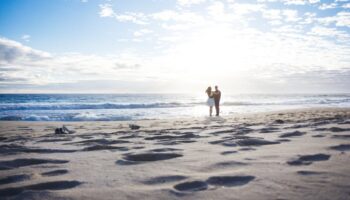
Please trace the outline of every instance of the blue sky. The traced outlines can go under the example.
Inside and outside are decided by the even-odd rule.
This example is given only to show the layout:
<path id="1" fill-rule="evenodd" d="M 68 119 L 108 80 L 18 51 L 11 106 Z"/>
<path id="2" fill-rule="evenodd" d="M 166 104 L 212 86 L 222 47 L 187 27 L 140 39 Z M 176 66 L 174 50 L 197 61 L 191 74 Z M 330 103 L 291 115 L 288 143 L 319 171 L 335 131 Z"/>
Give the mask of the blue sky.
<path id="1" fill-rule="evenodd" d="M 49 0 L 0 0 L 0 92 L 192 92 L 201 91 L 209 85 L 219 84 L 226 91 L 241 93 L 304 92 L 350 92 L 350 1 L 342 0 L 265 0 L 249 1 L 227 0 Z"/>

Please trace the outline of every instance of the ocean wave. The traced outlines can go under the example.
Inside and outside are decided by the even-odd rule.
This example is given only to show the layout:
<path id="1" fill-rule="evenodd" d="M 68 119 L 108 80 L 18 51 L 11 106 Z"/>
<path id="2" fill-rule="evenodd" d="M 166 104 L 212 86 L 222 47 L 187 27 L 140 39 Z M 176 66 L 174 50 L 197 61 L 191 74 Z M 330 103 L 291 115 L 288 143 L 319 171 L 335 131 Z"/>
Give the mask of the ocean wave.
<path id="1" fill-rule="evenodd" d="M 132 109 L 153 108 L 163 108 L 182 107 L 191 106 L 187 104 L 177 103 L 161 103 L 139 104 L 120 104 L 108 103 L 104 103 L 102 104 L 46 104 L 42 105 L 38 104 L 28 104 L 6 105 L 0 105 L 0 111 L 22 110 L 78 110 L 99 109 Z"/>
<path id="2" fill-rule="evenodd" d="M 261 105 L 268 105 L 268 103 L 261 103 L 245 102 L 236 101 L 238 102 L 233 101 L 235 102 L 223 102 L 222 105 L 225 106 L 247 106 L 256 105 L 254 106 Z"/>
<path id="3" fill-rule="evenodd" d="M 109 116 L 97 115 L 93 113 L 78 113 L 80 114 L 72 115 L 64 115 L 58 116 L 54 115 L 50 116 L 44 115 L 26 115 L 22 116 L 16 115 L 12 115 L 0 117 L 0 121 L 126 121 L 133 120 L 133 118 L 129 116 Z"/>
<path id="4" fill-rule="evenodd" d="M 129 104 L 107 103 L 94 104 L 90 103 L 70 103 L 62 104 L 48 103 L 42 104 L 38 103 L 24 104 L 0 104 L 0 111 L 10 111 L 33 110 L 88 110 L 111 109 L 136 109 L 159 108 L 165 108 L 186 107 L 201 106 L 206 105 L 205 101 L 201 102 L 199 101 L 194 101 L 192 102 L 174 102 L 152 103 L 133 103 Z M 223 106 L 263 106 L 286 105 L 298 105 L 315 104 L 320 105 L 331 104 L 335 104 L 350 103 L 350 98 L 337 99 L 333 99 L 325 98 L 323 99 L 288 99 L 273 101 L 274 100 L 266 101 L 251 101 L 253 100 L 245 101 L 224 101 L 220 104 Z"/>
<path id="5" fill-rule="evenodd" d="M 221 104 L 224 106 L 265 106 L 284 105 L 325 105 L 330 104 L 328 105 L 337 104 L 344 104 L 344 103 L 348 104 L 350 103 L 350 99 L 346 98 L 344 99 L 309 99 L 291 100 L 287 99 L 278 101 L 266 101 L 262 102 L 256 101 L 258 102 L 244 101 L 237 101 L 225 102 Z"/>

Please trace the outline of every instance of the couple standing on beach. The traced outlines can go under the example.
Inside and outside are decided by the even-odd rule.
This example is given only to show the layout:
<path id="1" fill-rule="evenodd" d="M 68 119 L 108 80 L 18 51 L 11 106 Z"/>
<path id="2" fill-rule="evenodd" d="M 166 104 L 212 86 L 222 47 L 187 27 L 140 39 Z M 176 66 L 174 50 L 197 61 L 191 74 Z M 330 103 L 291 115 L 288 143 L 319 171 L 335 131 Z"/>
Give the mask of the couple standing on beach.
<path id="1" fill-rule="evenodd" d="M 219 116 L 220 109 L 219 104 L 220 104 L 221 92 L 218 88 L 218 86 L 215 86 L 215 91 L 212 91 L 212 88 L 209 86 L 206 91 L 206 92 L 208 96 L 207 104 L 209 107 L 209 115 L 212 116 L 212 109 L 215 104 L 216 116 Z"/>

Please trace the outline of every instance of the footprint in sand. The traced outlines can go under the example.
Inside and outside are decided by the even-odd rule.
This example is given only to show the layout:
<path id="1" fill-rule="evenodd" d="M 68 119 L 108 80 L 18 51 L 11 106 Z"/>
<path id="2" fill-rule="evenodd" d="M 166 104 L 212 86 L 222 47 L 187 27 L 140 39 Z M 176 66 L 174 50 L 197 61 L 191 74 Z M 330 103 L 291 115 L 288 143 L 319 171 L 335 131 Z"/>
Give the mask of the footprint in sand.
<path id="1" fill-rule="evenodd" d="M 168 140 L 164 141 L 162 141 L 155 144 L 166 145 L 175 145 L 183 143 L 193 143 L 197 141 L 193 140 L 176 140 L 174 141 Z"/>
<path id="2" fill-rule="evenodd" d="M 250 138 L 246 139 L 238 140 L 236 143 L 240 146 L 258 146 L 267 145 L 278 144 L 281 142 L 275 141 L 270 141 L 261 139 L 253 138 Z"/>
<path id="3" fill-rule="evenodd" d="M 183 155 L 178 153 L 141 153 L 139 154 L 128 154 L 123 157 L 123 160 L 119 160 L 115 162 L 118 164 L 123 165 L 137 164 L 150 162 L 166 160 L 175 158 L 180 157 L 184 156 Z"/>
<path id="4" fill-rule="evenodd" d="M 141 138 L 143 137 L 137 134 L 130 134 L 132 135 L 127 135 L 119 137 L 118 139 L 130 139 Z"/>
<path id="5" fill-rule="evenodd" d="M 208 188 L 208 184 L 206 182 L 202 181 L 193 181 L 189 182 L 186 182 L 180 183 L 174 186 L 174 187 L 177 191 L 184 192 L 193 192 L 197 191 L 206 190 Z"/>
<path id="6" fill-rule="evenodd" d="M 237 161 L 227 161 L 223 162 L 220 162 L 213 164 L 213 168 L 222 167 L 239 167 L 248 165 L 248 163 L 241 162 Z"/>
<path id="7" fill-rule="evenodd" d="M 208 142 L 211 144 L 220 144 L 224 146 L 234 147 L 235 146 L 257 146 L 268 145 L 277 144 L 281 143 L 278 141 L 270 141 L 258 138 L 252 138 L 244 136 L 244 138 L 240 139 L 234 138 L 224 139 Z"/>
<path id="8" fill-rule="evenodd" d="M 158 149 L 153 149 L 149 151 L 152 152 L 162 152 L 177 151 L 181 151 L 184 149 L 170 148 L 156 148 Z"/>
<path id="9" fill-rule="evenodd" d="M 220 153 L 222 154 L 220 155 L 224 155 L 235 154 L 239 152 L 237 151 L 225 151 Z"/>
<path id="10" fill-rule="evenodd" d="M 282 139 L 275 140 L 278 142 L 290 142 L 292 140 L 284 138 Z"/>
<path id="11" fill-rule="evenodd" d="M 71 138 L 54 138 L 52 139 L 44 139 L 37 141 L 38 143 L 49 142 L 66 142 L 74 140 Z"/>
<path id="12" fill-rule="evenodd" d="M 333 135 L 332 138 L 339 139 L 350 139 L 350 135 Z"/>
<path id="13" fill-rule="evenodd" d="M 316 175 L 320 175 L 325 173 L 323 172 L 312 171 L 308 171 L 300 170 L 302 171 L 297 171 L 297 174 L 305 176 Z"/>
<path id="14" fill-rule="evenodd" d="M 278 137 L 282 138 L 293 137 L 305 135 L 307 133 L 299 131 L 293 131 L 295 132 L 290 132 L 282 134 Z"/>
<path id="15" fill-rule="evenodd" d="M 200 180 L 195 181 L 185 182 L 177 184 L 173 187 L 178 191 L 183 192 L 193 192 L 200 191 L 208 189 L 209 184 L 210 185 L 218 187 L 218 186 L 223 187 L 232 187 L 241 186 L 247 184 L 251 181 L 255 179 L 255 177 L 253 176 L 212 176 L 214 177 L 210 177 L 205 181 L 198 181 Z"/>
<path id="16" fill-rule="evenodd" d="M 335 132 L 339 132 L 350 131 L 350 129 L 348 128 L 333 127 L 332 127 L 328 129 L 330 130 L 328 131 Z"/>
<path id="17" fill-rule="evenodd" d="M 260 129 L 260 133 L 271 133 L 275 132 L 279 130 L 279 128 L 273 127 L 268 127 Z"/>
<path id="18" fill-rule="evenodd" d="M 8 144 L 10 145 L 1 145 L 0 148 L 0 154 L 4 154 L 5 155 L 9 154 L 26 153 L 38 153 L 42 154 L 55 153 L 69 153 L 76 152 L 77 150 L 59 149 L 45 149 L 33 147 L 19 146 L 21 145 L 12 144 Z"/>
<path id="19" fill-rule="evenodd" d="M 56 176 L 66 174 L 68 173 L 68 170 L 64 169 L 59 169 L 61 170 L 57 170 L 46 172 L 40 174 L 43 176 Z"/>
<path id="20" fill-rule="evenodd" d="M 173 182 L 180 181 L 188 178 L 189 177 L 178 175 L 170 175 L 168 176 L 160 176 L 148 179 L 144 181 L 141 182 L 148 185 L 150 185 L 163 184 Z"/>
<path id="21" fill-rule="evenodd" d="M 340 151 L 350 151 L 350 144 L 339 144 L 341 145 L 331 146 L 330 149 Z"/>
<path id="22" fill-rule="evenodd" d="M 119 144 L 130 143 L 129 141 L 125 140 L 116 140 L 100 139 L 92 139 L 90 140 L 86 140 L 75 142 L 65 143 L 65 145 L 81 145 L 85 146 L 90 145 L 106 145 Z"/>
<path id="23" fill-rule="evenodd" d="M 39 159 L 31 158 L 29 159 L 18 159 L 6 161 L 1 161 L 0 164 L 0 170 L 6 170 L 13 169 L 26 166 L 44 164 L 62 164 L 70 162 L 67 160 L 63 160 L 45 159 Z"/>
<path id="24" fill-rule="evenodd" d="M 165 160 L 174 158 L 183 156 L 181 154 L 173 153 L 144 153 L 140 154 L 135 154 L 127 155 L 123 158 L 126 160 L 131 161 L 139 161 L 143 162 L 154 161 Z"/>
<path id="25" fill-rule="evenodd" d="M 182 133 L 178 135 L 163 135 L 148 137 L 145 138 L 145 140 L 166 140 L 183 139 L 188 139 L 197 138 L 201 136 L 195 134 L 191 132 L 186 132 L 188 133 Z"/>
<path id="26" fill-rule="evenodd" d="M 255 177 L 253 176 L 215 176 L 208 178 L 206 182 L 211 185 L 219 186 L 232 187 L 237 186 L 241 186 L 246 184 L 255 179 Z"/>
<path id="27" fill-rule="evenodd" d="M 257 150 L 255 148 L 247 147 L 242 147 L 244 148 L 240 148 L 239 151 L 252 151 Z"/>
<path id="28" fill-rule="evenodd" d="M 14 137 L 10 137 L 6 139 L 6 141 L 7 143 L 14 142 L 20 143 L 25 142 L 31 139 L 27 138 L 29 137 L 19 136 L 12 136 Z"/>
<path id="29" fill-rule="evenodd" d="M 325 137 L 325 135 L 317 134 L 316 135 L 312 135 L 312 137 L 319 138 Z"/>
<path id="30" fill-rule="evenodd" d="M 87 147 L 86 147 L 81 151 L 92 151 L 107 150 L 111 150 L 109 151 L 114 150 L 122 151 L 126 151 L 130 150 L 126 147 L 121 147 L 106 145 L 95 145 Z"/>
<path id="31" fill-rule="evenodd" d="M 29 175 L 23 174 L 19 174 L 21 175 L 14 175 L 10 176 L 0 179 L 0 185 L 14 183 L 23 181 L 28 180 L 32 177 Z"/>
<path id="32" fill-rule="evenodd" d="M 329 128 L 316 128 L 315 131 L 324 131 L 337 132 L 341 132 L 350 131 L 350 129 L 348 128 L 333 127 Z"/>
<path id="33" fill-rule="evenodd" d="M 316 161 L 323 161 L 330 160 L 328 159 L 332 156 L 325 154 L 316 154 L 312 155 L 302 155 L 300 156 L 296 159 L 291 160 L 287 162 L 290 165 L 309 165 Z"/>
<path id="34" fill-rule="evenodd" d="M 34 191 L 49 190 L 63 190 L 72 188 L 76 187 L 82 183 L 78 181 L 53 181 L 55 182 L 38 183 L 40 184 L 29 185 L 21 187 L 14 187 L 2 189 L 0 189 L 0 195 L 1 197 L 5 197 L 17 195 L 25 191 L 30 190 Z"/>
<path id="35" fill-rule="evenodd" d="M 284 120 L 278 119 L 276 120 L 272 123 L 279 124 L 284 124 L 286 122 Z"/>

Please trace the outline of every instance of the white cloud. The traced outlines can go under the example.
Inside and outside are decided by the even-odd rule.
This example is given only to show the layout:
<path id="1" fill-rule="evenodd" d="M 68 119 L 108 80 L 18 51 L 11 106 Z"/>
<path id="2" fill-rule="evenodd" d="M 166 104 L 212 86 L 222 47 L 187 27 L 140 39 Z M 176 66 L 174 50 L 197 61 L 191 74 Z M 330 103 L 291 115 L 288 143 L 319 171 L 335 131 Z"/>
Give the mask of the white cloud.
<path id="1" fill-rule="evenodd" d="M 130 22 L 141 25 L 145 25 L 148 24 L 146 15 L 140 12 L 126 12 L 119 14 L 115 13 L 112 7 L 112 5 L 107 3 L 108 4 L 101 4 L 99 5 L 100 9 L 99 15 L 101 16 L 99 17 L 111 17 L 116 19 L 117 21 L 122 22 Z"/>
<path id="2" fill-rule="evenodd" d="M 315 4 L 320 2 L 320 0 L 309 0 L 310 5 L 311 4 Z"/>
<path id="3" fill-rule="evenodd" d="M 130 22 L 141 25 L 144 25 L 148 24 L 146 15 L 142 13 L 128 12 L 127 12 L 123 14 L 116 14 L 115 17 L 118 20 L 116 21 L 125 22 Z"/>
<path id="4" fill-rule="evenodd" d="M 277 28 L 273 28 L 272 31 L 275 32 L 286 35 L 290 35 L 289 36 L 302 33 L 302 31 L 300 27 L 296 26 L 288 25 L 283 25 L 285 26 L 281 26 Z"/>
<path id="5" fill-rule="evenodd" d="M 281 0 L 285 3 L 283 4 L 290 5 L 304 5 L 310 2 L 307 0 Z"/>
<path id="6" fill-rule="evenodd" d="M 307 13 L 304 13 L 304 17 L 302 19 L 299 23 L 300 24 L 309 24 L 313 23 L 317 20 L 316 17 L 317 16 L 316 13 L 309 12 L 305 12 Z"/>
<path id="7" fill-rule="evenodd" d="M 204 2 L 207 0 L 177 0 L 177 3 L 182 6 L 190 6 L 195 4 L 199 4 Z"/>
<path id="8" fill-rule="evenodd" d="M 31 37 L 30 35 L 26 34 L 24 36 L 23 34 L 21 38 L 23 38 L 21 39 L 27 42 L 29 42 Z"/>
<path id="9" fill-rule="evenodd" d="M 286 9 L 282 11 L 282 13 L 285 17 L 285 21 L 290 22 L 295 22 L 300 20 L 302 18 L 298 17 L 298 11 L 296 10 Z"/>
<path id="10" fill-rule="evenodd" d="M 180 23 L 174 24 L 172 24 L 170 25 L 166 23 L 164 23 L 160 26 L 164 29 L 172 31 L 180 31 L 187 30 L 193 27 L 194 26 L 190 26 L 192 25 L 188 23 L 178 24 Z"/>
<path id="11" fill-rule="evenodd" d="M 192 23 L 201 22 L 205 19 L 202 16 L 197 14 L 193 12 L 187 11 L 179 11 L 169 10 L 166 10 L 162 11 L 151 14 L 151 17 L 156 20 L 163 21 L 185 22 Z"/>
<path id="12" fill-rule="evenodd" d="M 314 26 L 307 34 L 314 35 L 331 38 L 335 38 L 339 41 L 341 42 L 345 42 L 350 43 L 350 35 L 348 34 L 344 31 L 337 30 L 336 28 L 332 28 L 320 26 Z"/>
<path id="13" fill-rule="evenodd" d="M 258 3 L 273 2 L 277 2 L 279 0 L 257 0 Z"/>
<path id="14" fill-rule="evenodd" d="M 340 46 L 319 37 L 309 36 L 305 35 L 300 27 L 296 26 L 292 26 L 281 28 L 271 33 L 264 33 L 259 31 L 248 29 L 234 29 L 229 26 L 216 24 L 203 29 L 194 30 L 181 39 L 177 40 L 162 58 L 158 58 L 159 66 L 168 66 L 169 73 L 173 74 L 174 78 L 182 71 L 187 71 L 186 76 L 195 76 L 208 81 L 216 81 L 211 77 L 213 65 L 217 72 L 215 78 L 225 79 L 231 77 L 227 74 L 239 74 L 243 76 L 250 74 L 254 71 L 255 78 L 261 78 L 260 75 L 269 76 L 271 81 L 278 77 L 297 73 L 302 71 L 309 72 L 317 70 L 340 69 L 347 66 L 350 61 L 345 55 L 350 52 L 350 48 Z M 276 69 L 270 66 L 280 66 Z M 281 68 L 285 69 L 282 74 Z"/>
<path id="15" fill-rule="evenodd" d="M 350 12 L 339 12 L 338 14 L 337 12 L 336 19 L 336 26 L 343 26 L 350 27 Z"/>
<path id="16" fill-rule="evenodd" d="M 9 65 L 29 61 L 34 62 L 38 60 L 47 59 L 51 57 L 52 56 L 48 53 L 41 51 L 35 50 L 29 47 L 25 46 L 18 42 L 4 38 L 0 38 L 0 66 L 7 65 Z"/>
<path id="17" fill-rule="evenodd" d="M 312 4 L 316 4 L 320 2 L 320 0 L 258 0 L 258 2 L 280 2 L 278 1 L 282 2 L 287 5 L 301 5 Z"/>
<path id="18" fill-rule="evenodd" d="M 335 3 L 325 4 L 325 3 L 321 5 L 318 7 L 321 11 L 322 10 L 333 9 L 337 7 L 337 4 Z"/>
<path id="19" fill-rule="evenodd" d="M 224 3 L 223 3 L 219 1 L 217 1 L 213 2 L 210 6 L 209 5 L 207 9 L 208 9 L 209 14 L 215 17 L 220 17 L 224 15 L 225 11 L 225 7 Z"/>
<path id="20" fill-rule="evenodd" d="M 347 3 L 341 6 L 343 7 L 341 8 L 350 9 L 350 3 Z"/>
<path id="21" fill-rule="evenodd" d="M 277 9 L 265 9 L 264 11 L 263 9 L 262 16 L 265 18 L 271 20 L 278 20 L 282 19 L 281 12 L 281 10 Z"/>
<path id="22" fill-rule="evenodd" d="M 139 30 L 134 32 L 134 36 L 136 37 L 140 37 L 146 34 L 149 34 L 153 32 L 152 30 L 146 29 L 141 29 Z"/>
<path id="23" fill-rule="evenodd" d="M 234 3 L 229 5 L 229 8 L 233 9 L 234 14 L 243 15 L 249 14 L 255 12 L 262 12 L 266 7 L 265 5 L 261 4 L 257 4 L 239 3 Z"/>
<path id="24" fill-rule="evenodd" d="M 328 25 L 333 23 L 337 26 L 344 27 L 350 27 L 350 12 L 342 11 L 340 12 L 339 12 L 334 16 L 319 18 L 317 18 L 317 21 L 321 23 L 321 24 Z"/>
<path id="25" fill-rule="evenodd" d="M 52 54 L 42 51 L 36 50 L 15 41 L 4 38 L 0 38 L 0 69 L 4 67 L 0 74 L 0 82 L 13 83 L 40 84 L 45 84 L 60 83 L 84 80 L 99 79 L 103 80 L 110 79 L 129 79 L 132 77 L 142 79 L 142 77 L 135 75 L 134 70 L 142 70 L 142 67 L 140 63 L 143 63 L 141 56 L 134 56 L 129 54 L 111 55 L 106 55 L 102 56 L 77 53 L 69 53 L 50 55 Z M 148 74 L 147 72 L 142 74 Z"/>
<path id="26" fill-rule="evenodd" d="M 114 12 L 111 4 L 100 4 L 99 7 L 100 7 L 100 11 L 99 13 L 100 17 L 113 17 L 115 13 Z"/>

